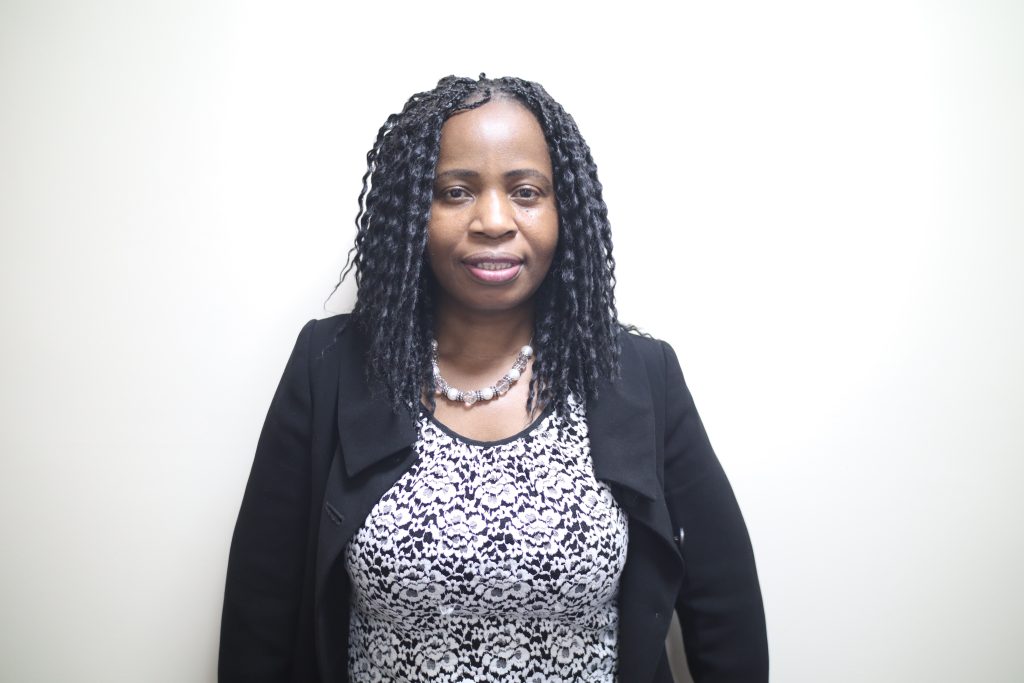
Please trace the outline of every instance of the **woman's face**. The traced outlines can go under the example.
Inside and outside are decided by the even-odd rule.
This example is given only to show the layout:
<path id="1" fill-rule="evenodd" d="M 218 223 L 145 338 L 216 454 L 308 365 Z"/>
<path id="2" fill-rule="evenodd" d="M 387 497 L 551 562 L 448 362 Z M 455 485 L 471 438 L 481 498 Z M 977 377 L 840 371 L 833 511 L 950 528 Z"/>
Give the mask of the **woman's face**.
<path id="1" fill-rule="evenodd" d="M 558 220 L 550 155 L 541 127 L 530 111 L 515 101 L 499 99 L 453 116 L 443 124 L 426 248 L 430 265 L 440 287 L 439 295 L 445 304 L 476 312 L 503 312 L 532 305 L 532 298 L 550 268 L 558 240 Z"/>

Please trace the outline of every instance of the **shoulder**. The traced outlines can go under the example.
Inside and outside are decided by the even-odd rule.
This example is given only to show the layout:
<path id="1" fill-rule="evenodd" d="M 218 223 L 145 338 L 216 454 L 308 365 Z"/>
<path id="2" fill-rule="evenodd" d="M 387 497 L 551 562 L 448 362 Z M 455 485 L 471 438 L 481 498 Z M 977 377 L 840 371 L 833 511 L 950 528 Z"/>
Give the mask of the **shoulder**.
<path id="1" fill-rule="evenodd" d="M 299 332 L 288 365 L 296 369 L 303 368 L 314 376 L 320 375 L 338 365 L 340 351 L 345 347 L 345 331 L 349 326 L 350 314 L 345 313 L 322 319 L 312 319 L 305 323 Z"/>
<path id="2" fill-rule="evenodd" d="M 335 314 L 327 318 L 310 320 L 303 329 L 303 333 L 309 334 L 310 352 L 314 358 L 323 356 L 328 351 L 335 346 L 339 338 L 348 327 L 351 317 L 351 313 Z"/>
<path id="3" fill-rule="evenodd" d="M 650 334 L 645 332 L 633 325 L 625 325 L 620 323 L 619 339 L 623 354 L 634 354 L 642 359 L 649 375 L 656 376 L 665 374 L 669 360 L 675 362 L 675 353 L 669 343 Z"/>

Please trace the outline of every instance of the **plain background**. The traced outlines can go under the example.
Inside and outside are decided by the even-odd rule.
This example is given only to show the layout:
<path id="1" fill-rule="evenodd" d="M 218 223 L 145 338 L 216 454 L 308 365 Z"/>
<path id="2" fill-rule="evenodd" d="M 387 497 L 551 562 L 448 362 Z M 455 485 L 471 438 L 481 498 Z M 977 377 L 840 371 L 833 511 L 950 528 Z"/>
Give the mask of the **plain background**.
<path id="1" fill-rule="evenodd" d="M 260 428 L 295 337 L 304 321 L 351 307 L 351 281 L 323 308 L 345 259 L 366 151 L 386 116 L 443 75 L 518 75 L 539 81 L 574 114 L 599 164 L 614 227 L 620 316 L 673 343 L 714 444 L 736 490 L 754 542 L 768 618 L 773 680 L 787 682 L 1022 681 L 1024 398 L 1024 5 L 1018 2 L 936 1 L 626 3 L 603 9 L 591 3 L 351 3 L 2 1 L 0 7 L 0 272 L 3 330 L 0 340 L 0 541 L 0 678 L 4 681 L 213 682 L 227 547 Z"/>

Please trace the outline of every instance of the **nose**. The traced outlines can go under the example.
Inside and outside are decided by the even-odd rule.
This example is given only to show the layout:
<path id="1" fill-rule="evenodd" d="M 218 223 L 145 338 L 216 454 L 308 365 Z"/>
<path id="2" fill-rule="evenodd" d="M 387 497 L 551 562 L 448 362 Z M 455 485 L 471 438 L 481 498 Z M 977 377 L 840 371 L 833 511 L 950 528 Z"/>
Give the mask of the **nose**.
<path id="1" fill-rule="evenodd" d="M 518 230 L 512 201 L 501 192 L 495 191 L 482 193 L 478 198 L 476 204 L 476 213 L 471 224 L 471 229 L 474 233 L 493 238 L 499 238 L 513 234 Z"/>

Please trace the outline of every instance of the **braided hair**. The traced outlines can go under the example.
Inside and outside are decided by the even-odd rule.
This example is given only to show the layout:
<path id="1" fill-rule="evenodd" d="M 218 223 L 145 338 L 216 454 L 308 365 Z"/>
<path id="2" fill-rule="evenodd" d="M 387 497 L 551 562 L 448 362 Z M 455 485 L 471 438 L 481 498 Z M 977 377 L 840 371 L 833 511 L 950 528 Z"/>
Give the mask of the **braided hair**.
<path id="1" fill-rule="evenodd" d="M 531 111 L 542 128 L 550 152 L 559 222 L 559 239 L 551 267 L 535 295 L 534 365 L 526 407 L 530 413 L 537 404 L 551 405 L 564 414 L 570 392 L 578 400 L 596 396 L 599 379 L 619 376 L 618 320 L 614 299 L 615 276 L 610 227 L 595 162 L 572 117 L 539 84 L 512 77 L 489 79 L 483 74 L 476 80 L 451 76 L 442 78 L 434 89 L 413 95 L 400 112 L 388 117 L 368 154 L 356 220 L 357 234 L 337 286 L 354 266 L 358 297 L 351 318 L 370 342 L 365 373 L 372 387 L 379 381 L 395 413 L 415 407 L 426 387 L 432 411 L 435 407 L 429 345 L 434 333 L 434 277 L 425 258 L 442 125 L 451 115 L 483 105 L 493 98 L 514 99 Z"/>

